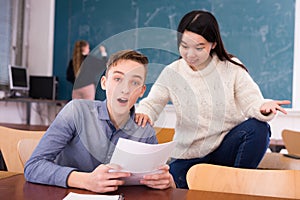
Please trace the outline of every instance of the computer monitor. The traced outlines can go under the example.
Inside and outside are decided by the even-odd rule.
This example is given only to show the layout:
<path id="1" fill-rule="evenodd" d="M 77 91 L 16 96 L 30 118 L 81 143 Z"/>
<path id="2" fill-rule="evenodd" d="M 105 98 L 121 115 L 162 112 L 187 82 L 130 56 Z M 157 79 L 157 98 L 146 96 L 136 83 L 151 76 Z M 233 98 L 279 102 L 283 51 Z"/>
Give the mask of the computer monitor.
<path id="1" fill-rule="evenodd" d="M 10 90 L 17 91 L 28 91 L 29 89 L 29 84 L 28 71 L 26 67 L 19 66 L 13 65 L 9 65 L 9 71 L 8 69 L 9 78 L 9 82 Z"/>
<path id="2" fill-rule="evenodd" d="M 55 76 L 30 76 L 29 80 L 30 84 L 29 97 L 37 99 L 46 99 L 55 100 L 57 96 L 58 82 L 58 78 Z"/>

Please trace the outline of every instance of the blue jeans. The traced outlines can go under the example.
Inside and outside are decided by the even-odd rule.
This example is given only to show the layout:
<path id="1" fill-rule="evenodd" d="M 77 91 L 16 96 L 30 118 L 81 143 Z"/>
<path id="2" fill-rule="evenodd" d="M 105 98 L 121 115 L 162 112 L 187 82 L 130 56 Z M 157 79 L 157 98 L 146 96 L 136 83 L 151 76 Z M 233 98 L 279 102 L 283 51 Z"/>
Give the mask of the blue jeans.
<path id="1" fill-rule="evenodd" d="M 267 122 L 262 122 L 253 118 L 251 118 L 243 122 L 232 129 L 225 137 L 220 145 L 216 150 L 209 154 L 205 156 L 200 158 L 186 159 L 172 159 L 170 165 L 170 172 L 173 176 L 175 182 L 178 188 L 184 188 L 188 189 L 186 178 L 186 173 L 193 165 L 201 163 L 206 163 L 219 165 L 236 167 L 243 168 L 256 168 L 263 157 L 269 145 L 269 138 L 271 134 L 270 127 Z"/>

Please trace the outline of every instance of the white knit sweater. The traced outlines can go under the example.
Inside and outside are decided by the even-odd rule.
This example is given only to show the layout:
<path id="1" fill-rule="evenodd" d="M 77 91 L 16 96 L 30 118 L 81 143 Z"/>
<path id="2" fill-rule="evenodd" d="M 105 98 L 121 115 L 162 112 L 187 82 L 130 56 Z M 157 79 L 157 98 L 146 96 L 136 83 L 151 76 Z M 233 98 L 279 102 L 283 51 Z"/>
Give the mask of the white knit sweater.
<path id="1" fill-rule="evenodd" d="M 262 121 L 269 121 L 274 117 L 274 113 L 264 117 L 260 112 L 260 108 L 263 103 L 267 101 L 263 97 L 257 85 L 243 68 L 227 61 L 220 61 L 215 54 L 210 63 L 205 69 L 198 71 L 193 71 L 183 59 L 178 60 L 170 64 L 163 70 L 155 83 L 152 87 L 148 97 L 143 99 L 138 106 L 136 113 L 143 113 L 148 115 L 152 121 L 156 121 L 164 107 L 170 100 L 175 108 L 177 121 L 176 122 L 174 140 L 177 144 L 171 157 L 185 159 L 202 157 L 215 150 L 220 144 L 227 133 L 234 127 L 242 122 L 247 118 L 253 117 Z"/>

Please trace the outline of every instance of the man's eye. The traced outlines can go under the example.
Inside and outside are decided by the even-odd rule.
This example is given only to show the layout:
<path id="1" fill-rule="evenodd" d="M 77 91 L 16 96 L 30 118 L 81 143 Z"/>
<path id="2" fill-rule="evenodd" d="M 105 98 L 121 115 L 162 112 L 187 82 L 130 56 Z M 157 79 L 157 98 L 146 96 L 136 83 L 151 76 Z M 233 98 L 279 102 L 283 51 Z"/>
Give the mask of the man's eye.
<path id="1" fill-rule="evenodd" d="M 121 78 L 114 78 L 114 80 L 118 82 L 119 80 L 120 82 Z"/>
<path id="2" fill-rule="evenodd" d="M 141 85 L 140 84 L 140 82 L 136 81 L 134 81 L 133 80 L 132 85 L 137 86 Z"/>

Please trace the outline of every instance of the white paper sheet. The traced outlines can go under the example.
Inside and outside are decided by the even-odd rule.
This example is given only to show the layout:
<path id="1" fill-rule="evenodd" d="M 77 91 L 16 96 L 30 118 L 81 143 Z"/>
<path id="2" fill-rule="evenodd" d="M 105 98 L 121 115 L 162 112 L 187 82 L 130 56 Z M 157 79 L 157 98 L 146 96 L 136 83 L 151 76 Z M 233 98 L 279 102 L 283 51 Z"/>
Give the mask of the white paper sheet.
<path id="1" fill-rule="evenodd" d="M 118 200 L 123 198 L 119 195 L 100 195 L 84 194 L 80 194 L 71 192 L 62 200 Z"/>
<path id="2" fill-rule="evenodd" d="M 129 177 L 124 179 L 125 181 L 125 185 L 140 185 L 139 181 L 141 180 L 143 176 L 147 174 L 151 174 L 160 173 L 158 168 L 166 163 L 171 154 L 172 150 L 173 150 L 176 143 L 172 141 L 167 143 L 159 144 L 147 144 L 126 139 L 120 138 L 117 144 L 114 152 L 111 159 L 110 163 L 119 165 L 122 169 L 121 171 L 131 172 L 129 173 L 133 174 Z"/>

